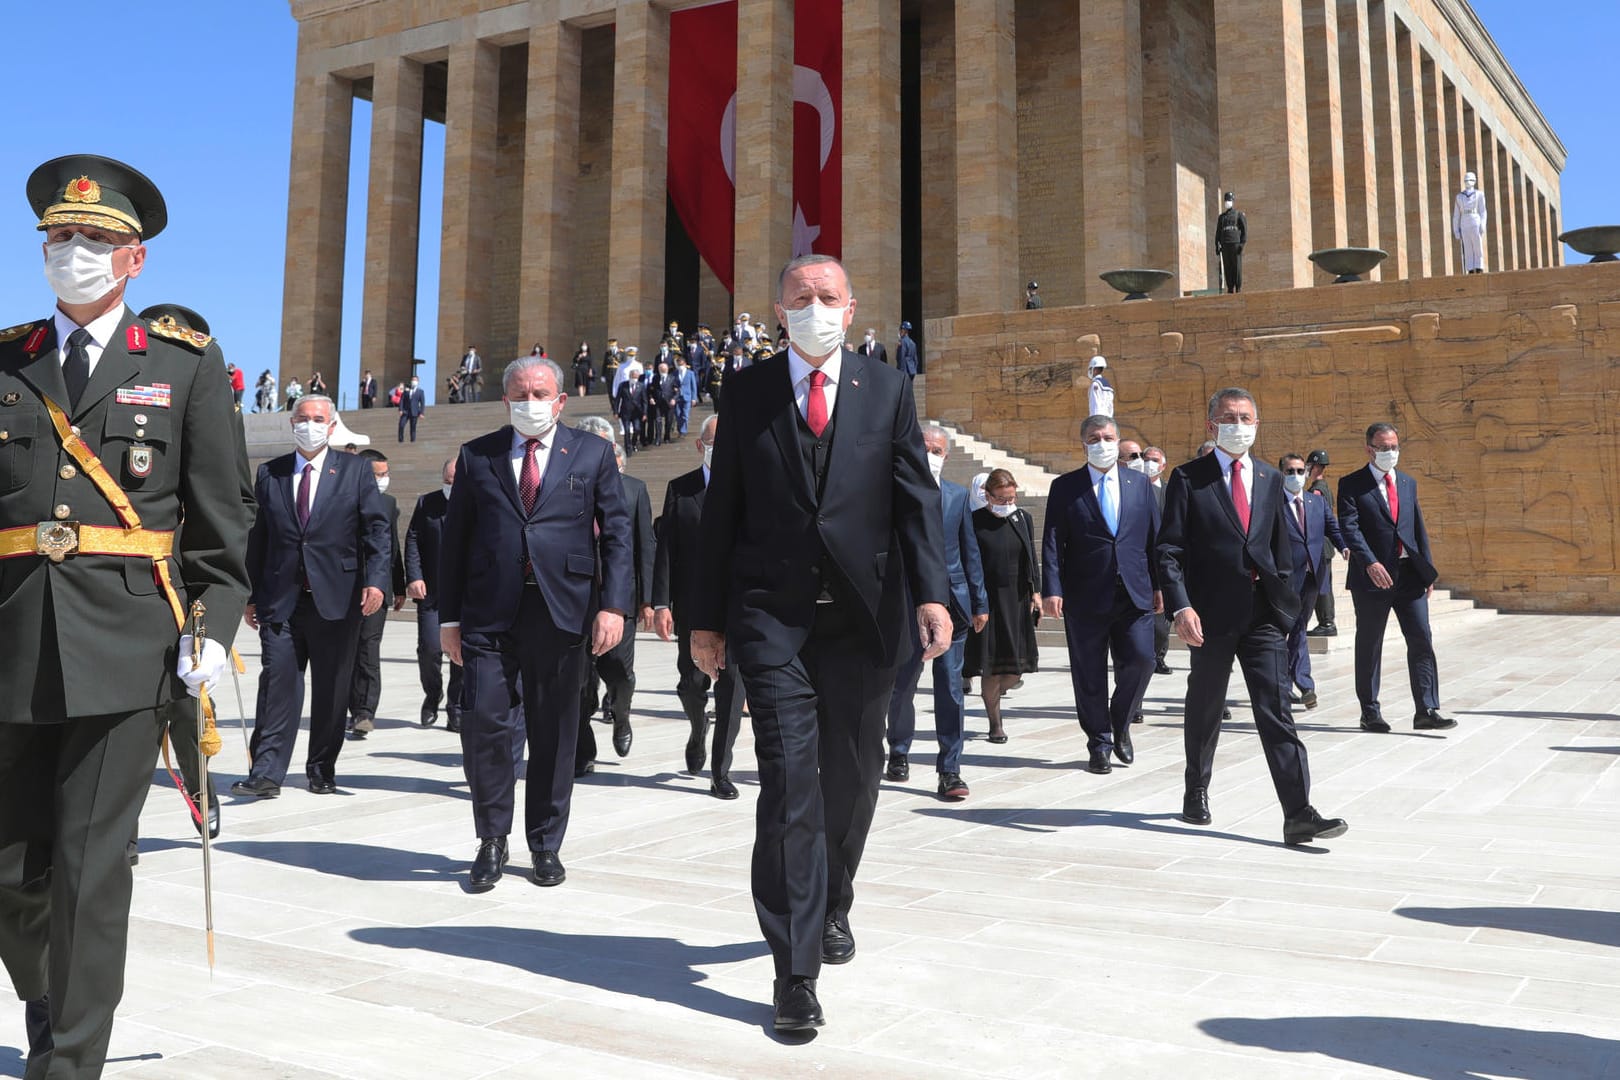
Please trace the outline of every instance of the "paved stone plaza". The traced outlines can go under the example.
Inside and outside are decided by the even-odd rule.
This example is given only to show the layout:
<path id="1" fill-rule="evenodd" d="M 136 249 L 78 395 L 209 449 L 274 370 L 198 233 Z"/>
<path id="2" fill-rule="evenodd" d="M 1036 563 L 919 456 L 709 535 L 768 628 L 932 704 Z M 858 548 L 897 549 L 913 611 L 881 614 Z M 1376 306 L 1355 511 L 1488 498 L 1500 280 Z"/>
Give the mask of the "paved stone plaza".
<path id="1" fill-rule="evenodd" d="M 1088 775 L 1061 652 L 1010 701 L 1007 745 L 989 746 L 975 699 L 963 769 L 974 796 L 951 806 L 932 796 L 931 749 L 920 740 L 909 785 L 886 785 L 857 886 L 855 962 L 822 973 L 828 1026 L 807 1044 L 770 1032 L 770 967 L 747 893 L 754 782 L 750 736 L 739 741 L 740 802 L 720 804 L 680 768 L 686 727 L 673 692 L 674 647 L 642 639 L 635 747 L 577 789 L 563 887 L 541 891 L 516 871 L 487 895 L 467 895 L 462 881 L 475 845 L 455 738 L 418 725 L 412 624 L 389 624 L 379 731 L 344 750 L 337 797 L 313 797 L 296 785 L 272 803 L 228 802 L 215 855 L 218 970 L 205 967 L 198 844 L 172 789 L 155 788 L 144 815 L 127 982 L 108 1071 L 126 1078 L 863 1077 L 1337 1078 L 1367 1076 L 1565 1078 L 1620 1077 L 1620 619 L 1506 615 L 1437 623 L 1444 707 L 1461 725 L 1443 736 L 1411 732 L 1398 649 L 1387 654 L 1385 712 L 1397 731 L 1384 737 L 1357 732 L 1348 641 L 1317 661 L 1323 706 L 1304 718 L 1319 809 L 1349 818 L 1350 834 L 1317 848 L 1284 848 L 1280 813 L 1242 706 L 1218 756 L 1211 828 L 1182 825 L 1180 711 L 1187 654 L 1171 653 L 1175 674 L 1153 680 L 1135 767 Z M 0 1004 L 0 1076 L 20 1076 L 21 1006 Z M 233 695 L 226 690 L 222 788 L 246 769 Z M 253 702 L 256 641 L 244 632 L 250 676 L 242 689 Z"/>

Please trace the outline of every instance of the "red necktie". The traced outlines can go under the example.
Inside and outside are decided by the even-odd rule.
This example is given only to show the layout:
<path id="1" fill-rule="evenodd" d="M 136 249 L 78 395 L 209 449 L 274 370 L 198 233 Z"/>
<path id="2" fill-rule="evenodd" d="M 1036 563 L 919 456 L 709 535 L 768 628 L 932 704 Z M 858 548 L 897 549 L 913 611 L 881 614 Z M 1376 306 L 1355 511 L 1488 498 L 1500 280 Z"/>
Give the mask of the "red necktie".
<path id="1" fill-rule="evenodd" d="M 813 434 L 819 438 L 827 426 L 828 416 L 824 387 L 827 377 L 823 371 L 818 369 L 811 372 L 807 406 L 807 422 Z"/>
<path id="2" fill-rule="evenodd" d="M 1248 496 L 1244 488 L 1242 480 L 1242 463 L 1238 460 L 1233 460 L 1231 468 L 1231 496 L 1238 519 L 1245 534 L 1250 529 L 1250 510 Z"/>
<path id="3" fill-rule="evenodd" d="M 311 475 L 313 471 L 313 464 L 306 462 L 303 468 L 296 509 L 301 530 L 307 527 L 311 511 Z"/>
<path id="4" fill-rule="evenodd" d="M 1385 473 L 1385 485 L 1390 515 L 1393 523 L 1399 524 L 1399 501 L 1396 486 L 1393 479 L 1393 472 Z M 1397 538 L 1397 546 L 1396 553 L 1398 557 L 1403 553 L 1403 546 Z"/>
<path id="5" fill-rule="evenodd" d="M 525 441 L 525 456 L 520 475 L 519 487 L 520 495 L 526 515 L 531 515 L 536 505 L 540 487 L 540 478 L 536 456 L 541 441 L 536 438 L 530 438 Z"/>

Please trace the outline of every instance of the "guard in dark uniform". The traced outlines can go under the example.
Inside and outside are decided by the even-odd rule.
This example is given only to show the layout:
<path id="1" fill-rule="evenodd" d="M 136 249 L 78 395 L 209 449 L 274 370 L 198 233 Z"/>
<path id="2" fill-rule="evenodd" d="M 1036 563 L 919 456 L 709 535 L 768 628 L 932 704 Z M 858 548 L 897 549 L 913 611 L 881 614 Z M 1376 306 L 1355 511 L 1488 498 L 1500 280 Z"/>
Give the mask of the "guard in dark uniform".
<path id="1" fill-rule="evenodd" d="M 1246 215 L 1235 208 L 1235 192 L 1227 191 L 1224 196 L 1222 213 L 1218 217 L 1216 225 L 1216 239 L 1217 251 L 1221 259 L 1226 293 L 1242 292 L 1242 252 L 1247 239 Z"/>
<path id="2" fill-rule="evenodd" d="M 132 877 L 126 850 L 147 795 L 169 706 L 192 689 L 218 682 L 249 589 L 243 556 L 252 516 L 243 504 L 237 445 L 241 438 L 228 379 L 206 333 L 142 319 L 123 303 L 127 285 L 144 268 L 147 242 L 167 224 L 164 200 L 149 179 L 116 160 L 82 155 L 55 159 L 34 171 L 25 190 L 45 234 L 44 267 L 58 306 L 43 317 L 0 332 L 0 638 L 0 836 L 0 956 L 27 1011 L 28 1079 L 100 1076 L 123 983 Z M 195 671 L 181 629 L 188 604 L 203 600 L 214 632 Z M 182 654 L 187 675 L 175 675 Z"/>
<path id="3" fill-rule="evenodd" d="M 1338 633 L 1335 620 L 1335 602 L 1332 583 L 1332 562 L 1335 557 L 1335 551 L 1331 544 L 1327 544 L 1324 551 L 1321 572 L 1322 578 L 1314 609 L 1317 625 L 1312 629 L 1306 631 L 1307 636 L 1333 637 Z M 1312 449 L 1305 460 L 1310 471 L 1309 490 L 1320 495 L 1326 500 L 1328 521 L 1335 521 L 1335 503 L 1332 491 L 1325 478 L 1325 471 L 1329 464 L 1328 452 L 1323 449 Z"/>
<path id="4" fill-rule="evenodd" d="M 1039 287 L 1037 281 L 1031 280 L 1026 287 L 1026 293 L 1025 310 L 1039 310 L 1043 308 L 1043 304 L 1038 292 Z"/>

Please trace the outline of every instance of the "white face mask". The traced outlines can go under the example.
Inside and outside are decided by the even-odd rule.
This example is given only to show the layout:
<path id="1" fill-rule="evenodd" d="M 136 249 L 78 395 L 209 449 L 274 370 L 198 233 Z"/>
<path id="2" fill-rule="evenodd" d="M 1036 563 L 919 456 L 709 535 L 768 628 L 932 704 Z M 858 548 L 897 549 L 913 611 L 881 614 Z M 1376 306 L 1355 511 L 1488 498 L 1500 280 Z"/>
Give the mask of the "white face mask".
<path id="1" fill-rule="evenodd" d="M 712 459 L 714 447 L 711 445 L 705 445 L 703 449 L 703 468 L 712 470 Z"/>
<path id="2" fill-rule="evenodd" d="M 390 477 L 385 474 L 375 478 L 378 489 L 380 493 L 386 493 L 389 487 Z"/>
<path id="3" fill-rule="evenodd" d="M 509 402 L 509 410 L 512 426 L 522 435 L 529 438 L 542 437 L 555 425 L 555 399 L 548 399 L 543 401 L 527 400 Z"/>
<path id="4" fill-rule="evenodd" d="M 1386 473 L 1394 470 L 1398 464 L 1399 456 L 1399 449 L 1392 450 L 1381 450 L 1375 452 L 1374 461 L 1378 469 Z"/>
<path id="5" fill-rule="evenodd" d="M 930 452 L 927 455 L 929 469 L 937 486 L 940 483 L 945 462 L 944 456 L 934 454 Z"/>
<path id="6" fill-rule="evenodd" d="M 1141 473 L 1146 474 L 1147 470 L 1147 463 L 1145 459 L 1137 458 L 1127 463 L 1127 469 Z"/>
<path id="7" fill-rule="evenodd" d="M 1233 457 L 1241 457 L 1254 443 L 1257 431 L 1257 424 L 1219 424 L 1216 442 L 1218 447 Z"/>
<path id="8" fill-rule="evenodd" d="M 864 337 L 865 342 L 869 345 L 873 343 L 875 339 L 873 334 L 867 333 Z"/>
<path id="9" fill-rule="evenodd" d="M 453 485 L 450 483 L 446 483 L 441 485 L 441 490 L 446 499 L 450 497 Z"/>
<path id="10" fill-rule="evenodd" d="M 1307 478 L 1304 474 L 1285 474 L 1283 478 L 1285 489 L 1291 494 L 1299 494 L 1304 490 Z"/>
<path id="11" fill-rule="evenodd" d="M 1106 471 L 1114 466 L 1118 459 L 1118 442 L 1104 440 L 1086 445 L 1088 460 L 1092 466 L 1102 471 Z"/>
<path id="12" fill-rule="evenodd" d="M 112 254 L 119 246 L 90 240 L 77 233 L 68 240 L 47 245 L 44 273 L 53 292 L 64 304 L 79 305 L 93 303 L 110 293 L 124 278 L 115 274 L 112 267 Z"/>
<path id="13" fill-rule="evenodd" d="M 300 421 L 293 424 L 293 438 L 298 449 L 308 454 L 314 454 L 327 444 L 329 433 L 329 424 L 309 421 Z"/>
<path id="14" fill-rule="evenodd" d="M 803 308 L 786 311 L 788 335 L 793 346 L 805 357 L 821 357 L 829 355 L 841 346 L 845 338 L 844 319 L 848 307 L 828 307 L 815 301 Z"/>
<path id="15" fill-rule="evenodd" d="M 1016 510 L 1016 503 L 1012 504 L 987 504 L 991 512 L 996 516 L 1002 518 L 1010 517 Z"/>
<path id="16" fill-rule="evenodd" d="M 1152 459 L 1144 459 L 1145 469 L 1146 474 L 1151 478 L 1155 478 L 1160 475 L 1163 469 L 1163 463 Z"/>
<path id="17" fill-rule="evenodd" d="M 409 385 L 412 390 L 418 388 L 419 384 L 418 380 L 412 379 Z"/>

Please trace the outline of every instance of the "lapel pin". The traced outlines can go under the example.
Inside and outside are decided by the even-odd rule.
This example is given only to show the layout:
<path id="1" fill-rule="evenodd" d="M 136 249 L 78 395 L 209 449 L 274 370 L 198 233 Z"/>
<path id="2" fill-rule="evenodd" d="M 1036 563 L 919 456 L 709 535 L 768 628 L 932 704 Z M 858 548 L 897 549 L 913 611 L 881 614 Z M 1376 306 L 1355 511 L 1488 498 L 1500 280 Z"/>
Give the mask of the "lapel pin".
<path id="1" fill-rule="evenodd" d="M 7 406 L 15 406 L 20 400 L 20 393 L 13 391 L 4 394 L 0 399 L 0 404 Z"/>
<path id="2" fill-rule="evenodd" d="M 851 379 L 851 387 L 858 387 L 860 382 L 856 379 Z"/>

